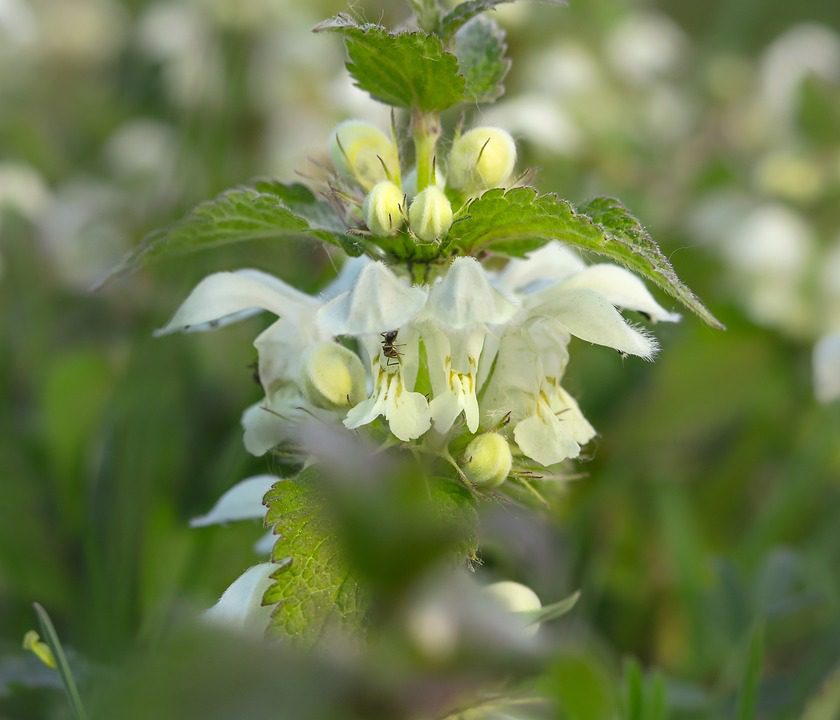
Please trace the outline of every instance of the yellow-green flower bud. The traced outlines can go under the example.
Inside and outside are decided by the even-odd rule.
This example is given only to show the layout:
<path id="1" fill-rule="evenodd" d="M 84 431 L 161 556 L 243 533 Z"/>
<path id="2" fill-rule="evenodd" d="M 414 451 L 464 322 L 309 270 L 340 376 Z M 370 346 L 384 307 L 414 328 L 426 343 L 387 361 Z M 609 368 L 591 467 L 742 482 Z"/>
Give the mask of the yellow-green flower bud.
<path id="1" fill-rule="evenodd" d="M 356 181 L 366 191 L 370 191 L 379 181 L 388 180 L 399 182 L 400 177 L 398 153 L 395 143 L 377 127 L 367 122 L 356 120 L 348 120 L 339 124 L 332 132 L 329 143 L 329 152 L 333 163 L 339 173 Z"/>
<path id="2" fill-rule="evenodd" d="M 323 341 L 308 350 L 304 359 L 303 367 L 302 388 L 308 400 L 318 407 L 329 409 L 336 409 L 355 405 L 365 398 L 365 373 L 362 363 L 355 353 L 333 341 Z"/>
<path id="3" fill-rule="evenodd" d="M 483 590 L 507 610 L 513 613 L 525 613 L 539 610 L 542 606 L 540 599 L 533 590 L 526 586 L 512 581 L 503 581 L 488 585 Z M 536 634 L 539 628 L 539 623 L 534 622 L 530 623 L 526 621 L 524 629 L 527 634 L 532 636 Z"/>
<path id="4" fill-rule="evenodd" d="M 512 456 L 509 444 L 505 438 L 494 431 L 477 435 L 469 444 L 464 452 L 462 469 L 470 481 L 478 487 L 491 488 L 499 486 L 509 475 L 512 464 Z"/>
<path id="5" fill-rule="evenodd" d="M 367 226 L 373 235 L 383 237 L 395 234 L 404 223 L 404 210 L 403 206 L 404 196 L 400 188 L 391 181 L 386 180 L 377 183 L 366 197 L 363 206 L 363 214 Z"/>
<path id="6" fill-rule="evenodd" d="M 471 194 L 477 194 L 487 189 L 502 186 L 510 179 L 516 160 L 516 147 L 512 136 L 503 129 L 491 127 L 479 127 L 471 130 L 455 140 L 450 153 L 448 167 L 448 183 L 450 187 Z"/>
<path id="7" fill-rule="evenodd" d="M 416 236 L 425 242 L 434 242 L 446 235 L 452 223 L 453 214 L 450 202 L 437 186 L 433 185 L 428 187 L 417 195 L 412 202 L 409 211 L 409 220 L 410 228 Z"/>

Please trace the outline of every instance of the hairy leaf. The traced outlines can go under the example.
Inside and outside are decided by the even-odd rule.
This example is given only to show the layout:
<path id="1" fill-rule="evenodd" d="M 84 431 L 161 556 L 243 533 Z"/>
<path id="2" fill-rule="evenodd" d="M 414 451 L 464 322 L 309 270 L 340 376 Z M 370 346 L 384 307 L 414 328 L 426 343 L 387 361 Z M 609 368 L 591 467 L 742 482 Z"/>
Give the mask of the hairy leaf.
<path id="1" fill-rule="evenodd" d="M 331 524 L 326 519 L 322 501 L 311 472 L 304 471 L 298 478 L 282 480 L 275 484 L 263 500 L 268 508 L 266 523 L 279 536 L 272 552 L 272 561 L 280 564 L 280 568 L 271 576 L 274 581 L 263 598 L 263 604 L 275 606 L 270 631 L 294 638 L 300 644 L 310 645 L 318 639 L 326 625 L 333 622 L 343 626 L 355 626 L 361 616 L 363 603 L 358 585 L 351 576 L 339 550 Z"/>
<path id="2" fill-rule="evenodd" d="M 344 235 L 340 220 L 326 203 L 317 199 L 305 186 L 298 184 L 287 185 L 274 181 L 258 181 L 256 187 L 240 187 L 229 190 L 213 199 L 200 204 L 183 218 L 167 228 L 155 231 L 146 236 L 137 249 L 102 281 L 133 271 L 146 264 L 165 258 L 250 240 L 292 237 L 312 237 L 342 248 L 350 255 L 360 255 L 361 249 L 356 241 Z"/>
<path id="3" fill-rule="evenodd" d="M 461 27 L 454 37 L 454 51 L 458 59 L 461 73 L 465 80 L 465 94 L 471 102 L 492 102 L 504 94 L 503 81 L 510 69 L 511 61 L 505 57 L 506 47 L 504 31 L 491 18 L 477 17 Z"/>
<path id="4" fill-rule="evenodd" d="M 445 39 L 449 39 L 464 25 L 473 18 L 502 4 L 516 1 L 514 0 L 468 0 L 459 4 L 440 21 L 439 34 Z M 568 4 L 568 0 L 545 0 L 548 4 L 564 5 Z"/>
<path id="5" fill-rule="evenodd" d="M 577 210 L 569 203 L 552 194 L 540 195 L 532 188 L 522 187 L 509 190 L 493 189 L 470 202 L 459 219 L 454 223 L 447 238 L 449 245 L 470 254 L 486 251 L 520 257 L 554 239 L 608 257 L 655 284 L 694 312 L 712 327 L 723 328 L 721 324 L 678 277 L 666 257 L 634 216 L 619 202 L 611 198 L 596 198 Z"/>
<path id="6" fill-rule="evenodd" d="M 381 26 L 372 24 L 359 24 L 348 15 L 340 14 L 318 25 L 314 30 L 338 32 L 344 36 L 348 55 L 347 68 L 359 88 L 366 91 L 375 99 L 392 106 L 419 109 L 426 112 L 441 111 L 459 103 L 464 99 L 465 82 L 458 71 L 458 59 L 446 50 L 437 36 L 419 32 L 391 33 Z"/>

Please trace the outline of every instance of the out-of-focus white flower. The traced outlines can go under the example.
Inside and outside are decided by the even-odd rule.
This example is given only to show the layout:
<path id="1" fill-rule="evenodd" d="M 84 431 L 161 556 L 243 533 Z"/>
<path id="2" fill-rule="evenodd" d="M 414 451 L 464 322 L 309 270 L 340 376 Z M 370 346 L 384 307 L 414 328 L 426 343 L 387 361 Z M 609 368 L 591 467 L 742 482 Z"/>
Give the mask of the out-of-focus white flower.
<path id="1" fill-rule="evenodd" d="M 800 83 L 811 73 L 832 82 L 840 81 L 840 35 L 828 26 L 815 23 L 802 23 L 791 28 L 781 35 L 766 48 L 760 61 L 760 80 L 764 103 L 779 116 L 788 118 L 793 114 L 796 95 Z"/>
<path id="2" fill-rule="evenodd" d="M 813 371 L 815 394 L 819 402 L 827 403 L 840 399 L 840 331 L 824 335 L 818 340 L 813 351 Z"/>
<path id="3" fill-rule="evenodd" d="M 814 243 L 811 229 L 799 215 L 781 205 L 767 204 L 756 208 L 732 227 L 726 235 L 721 251 L 738 276 L 742 294 L 746 300 L 750 313 L 758 322 L 783 325 L 791 329 L 803 329 L 811 323 L 810 314 L 804 302 L 801 287 Z"/>
<path id="4" fill-rule="evenodd" d="M 151 119 L 133 119 L 118 128 L 107 141 L 104 152 L 106 161 L 111 169 L 117 176 L 131 180 L 170 184 L 177 156 L 177 141 L 171 128 L 161 122 Z"/>
<path id="5" fill-rule="evenodd" d="M 29 3 L 25 0 L 0 0 L 0 46 L 12 45 L 19 47 L 31 46 L 37 36 L 37 22 L 36 17 Z"/>
<path id="6" fill-rule="evenodd" d="M 0 226 L 2 222 L 2 211 L 13 211 L 31 221 L 35 220 L 47 204 L 50 198 L 50 193 L 40 173 L 30 166 L 22 163 L 2 162 L 0 166 Z"/>
<path id="7" fill-rule="evenodd" d="M 574 120 L 563 106 L 562 101 L 540 92 L 518 96 L 510 100 L 503 100 L 486 109 L 481 116 L 484 123 L 506 127 L 515 135 L 553 153 L 574 157 L 578 155 L 584 146 L 585 142 L 583 134 Z"/>
<path id="8" fill-rule="evenodd" d="M 819 278 L 819 283 L 822 297 L 823 321 L 823 328 L 840 328 L 840 236 L 838 236 L 831 247 L 827 250 L 821 263 L 821 270 Z"/>
<path id="9" fill-rule="evenodd" d="M 484 590 L 494 601 L 498 602 L 508 611 L 512 613 L 526 613 L 538 610 L 543 606 L 536 593 L 530 588 L 522 584 L 511 581 L 501 581 L 486 586 Z M 524 632 L 533 636 L 539 631 L 539 623 L 528 623 L 524 624 Z"/>
<path id="10" fill-rule="evenodd" d="M 633 14 L 617 25 L 608 36 L 606 47 L 606 54 L 615 72 L 632 82 L 647 85 L 670 72 L 683 60 L 687 49 L 687 41 L 683 32 L 676 23 L 663 14 L 651 12 Z"/>
<path id="11" fill-rule="evenodd" d="M 38 8 L 39 32 L 39 50 L 45 57 L 61 62 L 99 63 L 111 59 L 124 45 L 129 18 L 122 5 L 112 0 L 62 0 L 58 2 L 41 3 Z"/>
<path id="12" fill-rule="evenodd" d="M 757 188 L 767 194 L 799 203 L 808 203 L 817 198 L 825 186 L 826 180 L 824 170 L 819 163 L 800 154 L 786 149 L 768 152 L 756 165 L 754 176 Z"/>
<path id="13" fill-rule="evenodd" d="M 50 259 L 53 270 L 66 283 L 81 290 L 86 290 L 119 262 L 129 246 L 129 234 L 125 221 L 125 197 L 115 186 L 101 182 L 83 179 L 72 181 L 56 190 L 44 207 L 37 220 L 41 240 Z"/>
<path id="14" fill-rule="evenodd" d="M 138 43 L 142 51 L 152 59 L 163 64 L 164 81 L 173 101 L 183 106 L 216 105 L 223 99 L 224 77 L 224 67 L 219 46 L 207 17 L 196 6 L 183 3 L 165 3 L 161 2 L 147 7 L 140 19 L 136 30 Z"/>
<path id="15" fill-rule="evenodd" d="M 216 604 L 204 613 L 204 618 L 211 623 L 234 630 L 262 637 L 270 622 L 272 607 L 262 605 L 263 596 L 272 584 L 271 575 L 280 567 L 272 563 L 261 563 L 248 569 L 226 589 Z"/>
<path id="16" fill-rule="evenodd" d="M 599 89 L 603 82 L 603 77 L 597 60 L 585 46 L 571 42 L 566 41 L 556 44 L 530 61 L 526 60 L 525 75 L 531 80 L 530 85 L 561 100 L 588 95 Z"/>

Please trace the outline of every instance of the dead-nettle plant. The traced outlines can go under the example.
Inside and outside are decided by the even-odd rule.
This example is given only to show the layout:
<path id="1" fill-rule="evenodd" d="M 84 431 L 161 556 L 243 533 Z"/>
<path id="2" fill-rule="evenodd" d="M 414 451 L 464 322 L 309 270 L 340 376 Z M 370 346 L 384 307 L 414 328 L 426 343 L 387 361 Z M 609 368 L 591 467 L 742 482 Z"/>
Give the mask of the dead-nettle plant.
<path id="1" fill-rule="evenodd" d="M 651 236 L 618 200 L 602 196 L 579 205 L 528 186 L 529 173 L 516 170 L 517 144 L 503 127 L 466 127 L 455 111 L 446 120 L 457 127 L 445 139 L 441 113 L 496 100 L 509 67 L 503 30 L 487 13 L 497 0 L 469 0 L 448 11 L 435 0 L 415 0 L 413 28 L 395 31 L 342 14 L 318 25 L 316 31 L 340 36 L 347 48 L 347 67 L 357 86 L 393 109 L 390 129 L 351 119 L 340 123 L 326 140 L 332 165 L 312 187 L 266 179 L 229 190 L 146 240 L 122 269 L 205 248 L 259 238 L 309 238 L 348 258 L 336 280 L 317 295 L 308 295 L 257 269 L 215 273 L 200 282 L 160 334 L 208 330 L 264 309 L 278 318 L 256 338 L 259 379 L 266 397 L 243 413 L 244 445 L 255 455 L 273 453 L 297 473 L 283 480 L 269 475 L 248 479 L 231 489 L 196 526 L 258 516 L 272 529 L 270 562 L 252 567 L 230 587 L 208 616 L 309 641 L 320 637 L 326 624 L 363 629 L 369 608 L 364 589 L 365 553 L 384 554 L 388 543 L 402 531 L 417 545 L 400 551 L 405 564 L 452 560 L 464 567 L 476 558 L 475 506 L 486 497 L 541 503 L 564 474 L 563 463 L 576 457 L 596 433 L 563 385 L 571 336 L 649 360 L 658 348 L 649 332 L 627 321 L 618 310 L 633 310 L 651 323 L 679 319 L 654 300 L 641 279 L 650 281 L 713 326 L 721 325 L 678 278 Z M 539 604 L 527 588 L 506 583 L 490 592 L 534 621 Z M 387 527 L 367 528 L 363 508 L 383 510 L 374 521 Z M 577 251 L 607 260 L 587 265 Z M 386 558 L 391 578 L 406 572 Z M 335 541 L 343 531 L 350 542 Z"/>

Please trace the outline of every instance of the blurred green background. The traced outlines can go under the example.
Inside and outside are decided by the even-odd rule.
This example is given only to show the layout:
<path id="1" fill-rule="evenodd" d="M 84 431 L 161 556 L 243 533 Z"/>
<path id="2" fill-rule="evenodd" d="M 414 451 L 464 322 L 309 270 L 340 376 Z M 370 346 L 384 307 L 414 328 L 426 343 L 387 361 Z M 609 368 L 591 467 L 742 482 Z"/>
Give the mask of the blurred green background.
<path id="1" fill-rule="evenodd" d="M 664 679 L 669 717 L 739 717 L 745 674 L 759 668 L 757 710 L 740 717 L 840 718 L 840 403 L 819 404 L 814 397 L 810 354 L 818 337 L 840 326 L 840 7 L 832 0 L 738 0 L 649 2 L 574 0 L 568 9 L 523 3 L 500 10 L 514 64 L 505 100 L 472 116 L 508 126 L 520 141 L 521 167 L 536 166 L 538 187 L 578 201 L 600 192 L 620 197 L 644 221 L 685 279 L 729 327 L 720 334 L 688 316 L 676 327 L 656 328 L 663 350 L 653 366 L 577 343 L 566 383 L 600 436 L 556 513 L 542 519 L 538 541 L 517 543 L 517 518 L 486 522 L 490 564 L 552 599 L 582 588 L 581 602 L 556 633 L 565 657 L 548 674 L 568 718 L 636 717 L 620 699 L 632 662 Z M 264 317 L 211 334 L 152 339 L 199 278 L 214 270 L 257 266 L 309 291 L 318 289 L 335 273 L 325 252 L 305 244 L 257 242 L 156 267 L 91 293 L 90 286 L 144 235 L 221 190 L 263 174 L 292 179 L 323 154 L 329 128 L 346 116 L 387 119 L 386 113 L 351 87 L 338 40 L 308 33 L 315 22 L 345 8 L 338 1 L 252 0 L 0 0 L 0 718 L 67 717 L 54 681 L 19 644 L 34 623 L 33 600 L 48 608 L 83 675 L 118 672 L 127 657 L 171 632 L 185 611 L 209 606 L 244 567 L 254 563 L 258 523 L 191 531 L 187 523 L 240 478 L 272 470 L 270 461 L 245 454 L 237 417 L 261 395 L 252 379 L 253 341 Z M 394 24 L 406 18 L 403 6 L 365 1 L 356 11 Z"/>

